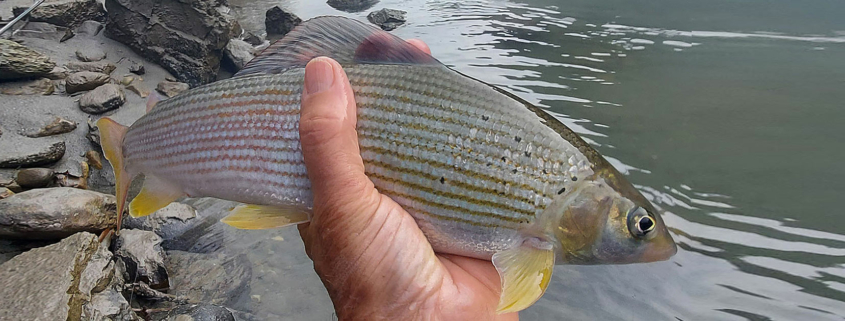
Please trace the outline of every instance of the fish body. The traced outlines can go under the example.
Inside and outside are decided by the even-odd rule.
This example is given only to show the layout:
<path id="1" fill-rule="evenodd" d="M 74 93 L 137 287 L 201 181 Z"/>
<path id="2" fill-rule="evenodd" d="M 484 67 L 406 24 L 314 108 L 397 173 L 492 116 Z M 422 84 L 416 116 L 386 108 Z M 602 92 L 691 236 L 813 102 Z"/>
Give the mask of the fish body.
<path id="1" fill-rule="evenodd" d="M 299 140 L 298 121 L 305 62 L 316 55 L 328 55 L 342 63 L 355 94 L 359 142 L 366 173 L 381 193 L 390 196 L 413 216 L 435 251 L 492 260 L 501 274 L 504 287 L 500 312 L 518 311 L 533 303 L 544 292 L 554 263 L 588 264 L 645 262 L 664 259 L 675 253 L 675 245 L 652 206 L 592 148 L 553 117 L 512 95 L 447 68 L 394 37 L 347 18 L 317 18 L 304 23 L 233 78 L 202 86 L 159 103 L 127 130 L 105 118 L 99 122 L 104 129 L 104 151 L 115 168 L 121 202 L 121 185 L 137 174 L 146 174 L 143 192 L 130 204 L 130 215 L 144 216 L 183 196 L 220 198 L 250 204 L 235 210 L 225 221 L 240 228 L 264 228 L 308 221 L 313 201 Z"/>

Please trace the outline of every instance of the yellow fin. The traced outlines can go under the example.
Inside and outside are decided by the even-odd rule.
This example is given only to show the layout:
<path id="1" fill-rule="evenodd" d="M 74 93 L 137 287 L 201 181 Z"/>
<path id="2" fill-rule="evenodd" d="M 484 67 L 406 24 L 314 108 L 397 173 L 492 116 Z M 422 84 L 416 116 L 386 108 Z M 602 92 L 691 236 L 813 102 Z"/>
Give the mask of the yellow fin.
<path id="1" fill-rule="evenodd" d="M 117 199 L 117 212 L 118 214 L 117 227 L 118 232 L 121 225 L 123 212 L 127 196 L 129 185 L 134 175 L 126 171 L 123 155 L 123 141 L 128 128 L 104 116 L 95 123 L 100 133 L 100 141 L 105 157 L 110 163 L 113 168 L 115 177 L 115 195 Z"/>
<path id="2" fill-rule="evenodd" d="M 129 212 L 132 217 L 139 217 L 146 216 L 168 205 L 168 204 L 185 195 L 181 188 L 152 175 L 146 175 L 144 183 L 141 192 L 133 199 L 129 206 Z"/>
<path id="3" fill-rule="evenodd" d="M 551 279 L 555 256 L 553 247 L 550 243 L 534 238 L 528 238 L 519 246 L 497 253 L 493 257 L 493 263 L 500 275 L 502 286 L 502 292 L 496 313 L 508 313 L 521 311 L 536 302 L 544 293 Z"/>
<path id="4" fill-rule="evenodd" d="M 295 207 L 282 207 L 245 204 L 235 207 L 229 215 L 220 221 L 239 229 L 267 229 L 280 227 L 307 222 L 310 216 L 308 211 Z"/>

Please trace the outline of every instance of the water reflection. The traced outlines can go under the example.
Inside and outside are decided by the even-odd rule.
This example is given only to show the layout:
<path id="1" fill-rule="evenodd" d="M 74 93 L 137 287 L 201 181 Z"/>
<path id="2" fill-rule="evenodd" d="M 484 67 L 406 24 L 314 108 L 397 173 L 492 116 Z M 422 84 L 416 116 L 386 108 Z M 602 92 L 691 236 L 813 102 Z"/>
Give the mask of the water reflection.
<path id="1" fill-rule="evenodd" d="M 615 0 L 575 2 L 564 8 L 537 0 L 521 2 L 491 1 L 382 1 L 375 8 L 401 8 L 409 12 L 409 23 L 393 32 L 402 37 L 425 39 L 439 60 L 468 75 L 502 87 L 544 108 L 595 146 L 661 209 L 681 249 L 671 261 L 644 265 L 557 268 L 549 291 L 537 304 L 522 314 L 524 320 L 574 319 L 627 320 L 774 319 L 845 320 L 845 236 L 841 232 L 844 219 L 836 216 L 845 177 L 837 160 L 845 156 L 835 137 L 845 137 L 837 120 L 845 117 L 841 108 L 845 71 L 845 36 L 829 28 L 807 36 L 805 31 L 771 33 L 755 32 L 769 27 L 758 20 L 741 22 L 729 11 L 720 16 L 700 15 L 735 26 L 753 25 L 752 29 L 725 29 L 718 23 L 693 23 L 698 31 L 681 31 L 676 18 L 625 13 L 640 10 Z M 295 285 L 307 299 L 291 299 L 297 304 L 244 302 L 241 308 L 249 315 L 328 318 L 331 308 L 320 285 L 299 253 L 295 231 L 254 233 L 219 231 L 228 237 L 225 247 L 260 252 L 255 258 L 253 293 L 289 290 L 277 284 Z M 231 0 L 244 26 L 258 32 L 263 28 L 263 12 L 276 2 Z M 365 13 L 340 13 L 320 2 L 291 1 L 287 6 L 304 18 L 328 14 L 364 19 Z M 845 14 L 843 6 L 830 5 L 820 17 L 830 17 L 829 10 Z M 812 26 L 826 27 L 832 24 L 815 21 Z M 684 7 L 687 16 L 696 10 Z"/>

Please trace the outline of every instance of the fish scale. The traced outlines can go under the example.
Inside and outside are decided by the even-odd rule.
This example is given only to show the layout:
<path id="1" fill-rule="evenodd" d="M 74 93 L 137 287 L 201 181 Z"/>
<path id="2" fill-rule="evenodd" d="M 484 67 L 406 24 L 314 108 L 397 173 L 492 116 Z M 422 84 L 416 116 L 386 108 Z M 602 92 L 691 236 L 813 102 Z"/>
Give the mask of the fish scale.
<path id="1" fill-rule="evenodd" d="M 462 76 L 432 66 L 384 65 L 352 65 L 345 67 L 358 103 L 358 124 L 359 142 L 367 174 L 379 189 L 410 210 L 418 220 L 463 229 L 486 228 L 516 230 L 520 224 L 530 223 L 551 201 L 556 192 L 571 182 L 571 176 L 586 176 L 592 173 L 588 165 L 571 172 L 571 168 L 586 157 L 574 147 L 541 123 L 540 117 L 519 110 L 522 106 L 485 86 L 458 87 Z M 128 171 L 154 174 L 184 188 L 189 195 L 219 197 L 252 204 L 277 205 L 295 205 L 311 209 L 313 200 L 299 144 L 298 121 L 303 69 L 295 69 L 280 74 L 251 76 L 220 81 L 162 102 L 129 129 L 125 137 L 124 153 Z M 473 256 L 489 256 L 497 248 L 490 248 Z M 557 140 L 537 140 L 532 138 L 554 135 Z M 465 249 L 439 249 L 466 254 Z M 437 82 L 414 81 L 418 79 L 438 79 Z"/>

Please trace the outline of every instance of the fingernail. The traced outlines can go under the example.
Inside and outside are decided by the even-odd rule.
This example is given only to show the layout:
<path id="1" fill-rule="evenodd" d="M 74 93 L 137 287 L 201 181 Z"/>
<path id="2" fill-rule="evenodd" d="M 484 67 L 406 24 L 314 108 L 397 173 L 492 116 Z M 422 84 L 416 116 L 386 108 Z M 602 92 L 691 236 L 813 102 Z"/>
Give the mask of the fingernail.
<path id="1" fill-rule="evenodd" d="M 307 63 L 305 70 L 305 76 L 304 83 L 306 94 L 315 94 L 327 90 L 332 86 L 334 78 L 334 73 L 332 64 L 326 58 L 317 58 Z"/>

